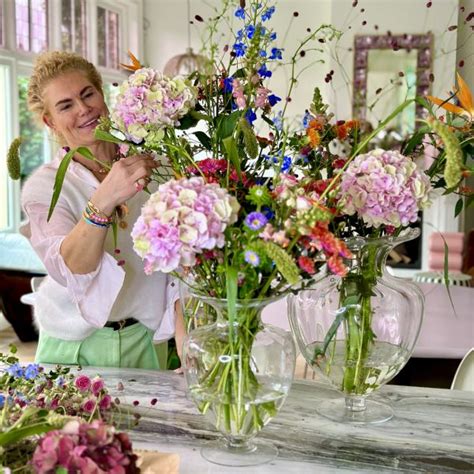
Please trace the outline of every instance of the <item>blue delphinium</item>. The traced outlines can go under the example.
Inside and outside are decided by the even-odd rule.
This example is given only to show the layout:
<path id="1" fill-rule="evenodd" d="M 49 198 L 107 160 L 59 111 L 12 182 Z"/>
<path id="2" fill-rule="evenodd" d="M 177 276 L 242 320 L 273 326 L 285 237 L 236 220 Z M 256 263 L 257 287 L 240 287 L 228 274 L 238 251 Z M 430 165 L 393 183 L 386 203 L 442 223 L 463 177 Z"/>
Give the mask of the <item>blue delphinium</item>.
<path id="1" fill-rule="evenodd" d="M 281 101 L 281 98 L 277 96 L 274 94 L 270 94 L 268 97 L 268 101 L 271 106 L 273 106 L 277 103 Z"/>
<path id="2" fill-rule="evenodd" d="M 276 130 L 281 131 L 283 127 L 282 111 L 281 113 L 281 111 L 275 116 L 274 116 L 272 120 Z"/>
<path id="3" fill-rule="evenodd" d="M 224 93 L 231 93 L 232 91 L 232 89 L 233 77 L 231 76 L 229 77 L 224 78 L 223 83 L 223 87 Z"/>
<path id="4" fill-rule="evenodd" d="M 259 75 L 263 78 L 268 78 L 272 76 L 272 72 L 268 70 L 265 64 L 263 64 L 257 71 Z"/>
<path id="5" fill-rule="evenodd" d="M 272 6 L 263 12 L 261 19 L 262 17 L 262 21 L 265 21 L 270 19 L 275 11 L 275 6 Z"/>
<path id="6" fill-rule="evenodd" d="M 257 117 L 255 113 L 252 109 L 248 109 L 245 115 L 245 117 L 250 124 L 252 125 L 254 121 L 255 121 Z"/>
<path id="7" fill-rule="evenodd" d="M 285 173 L 286 172 L 290 169 L 292 162 L 292 160 L 290 156 L 284 156 L 283 161 L 281 168 L 281 172 Z"/>
<path id="8" fill-rule="evenodd" d="M 274 47 L 271 50 L 271 54 L 269 58 L 269 59 L 273 60 L 278 59 L 276 60 L 281 60 L 282 58 L 282 49 L 281 49 Z"/>
<path id="9" fill-rule="evenodd" d="M 235 16 L 243 20 L 245 19 L 245 12 L 244 8 L 238 8 L 235 12 Z"/>
<path id="10" fill-rule="evenodd" d="M 233 50 L 236 56 L 236 57 L 240 57 L 244 56 L 246 51 L 247 47 L 244 43 L 240 42 L 233 44 Z"/>

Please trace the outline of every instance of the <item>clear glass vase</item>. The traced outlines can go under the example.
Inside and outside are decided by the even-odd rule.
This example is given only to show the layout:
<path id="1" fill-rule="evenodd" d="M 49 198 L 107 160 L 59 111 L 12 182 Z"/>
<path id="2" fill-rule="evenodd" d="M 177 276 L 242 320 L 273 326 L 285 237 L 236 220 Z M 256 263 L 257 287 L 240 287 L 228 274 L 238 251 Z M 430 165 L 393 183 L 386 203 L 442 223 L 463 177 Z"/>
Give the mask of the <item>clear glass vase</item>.
<path id="1" fill-rule="evenodd" d="M 317 405 L 317 412 L 335 421 L 362 423 L 373 423 L 386 421 L 394 415 L 390 405 L 366 399 L 367 396 L 392 379 L 404 366 L 412 354 L 422 323 L 424 297 L 419 288 L 412 282 L 391 276 L 386 270 L 385 262 L 388 254 L 395 246 L 419 236 L 419 229 L 410 229 L 397 237 L 385 237 L 376 239 L 354 238 L 345 241 L 353 254 L 353 259 L 346 262 L 350 270 L 344 278 L 327 273 L 310 288 L 288 298 L 290 324 L 301 352 L 310 366 L 344 394 L 344 398 L 326 401 Z"/>
<path id="2" fill-rule="evenodd" d="M 269 462 L 277 456 L 279 450 L 269 443 L 253 439 L 272 418 L 276 416 L 290 389 L 295 366 L 296 352 L 291 333 L 261 322 L 261 312 L 269 304 L 279 299 L 237 300 L 234 318 L 229 318 L 227 300 L 201 296 L 188 289 L 184 298 L 185 318 L 194 318 L 193 327 L 185 340 L 183 350 L 183 366 L 189 393 L 201 413 L 206 414 L 219 432 L 223 435 L 221 440 L 202 449 L 202 456 L 213 463 L 229 466 L 249 466 Z M 213 324 L 206 324 L 213 319 Z"/>

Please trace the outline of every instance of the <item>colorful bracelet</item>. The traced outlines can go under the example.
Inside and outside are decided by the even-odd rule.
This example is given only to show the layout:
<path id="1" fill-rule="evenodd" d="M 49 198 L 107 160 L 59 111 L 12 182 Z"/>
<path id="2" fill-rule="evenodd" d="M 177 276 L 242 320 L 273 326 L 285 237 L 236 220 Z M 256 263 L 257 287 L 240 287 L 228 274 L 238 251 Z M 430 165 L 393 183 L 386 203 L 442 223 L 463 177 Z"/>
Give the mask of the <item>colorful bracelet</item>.
<path id="1" fill-rule="evenodd" d="M 104 212 L 99 209 L 90 201 L 88 202 L 82 216 L 85 222 L 94 226 L 102 228 L 108 228 L 114 221 L 114 216 L 107 216 Z"/>

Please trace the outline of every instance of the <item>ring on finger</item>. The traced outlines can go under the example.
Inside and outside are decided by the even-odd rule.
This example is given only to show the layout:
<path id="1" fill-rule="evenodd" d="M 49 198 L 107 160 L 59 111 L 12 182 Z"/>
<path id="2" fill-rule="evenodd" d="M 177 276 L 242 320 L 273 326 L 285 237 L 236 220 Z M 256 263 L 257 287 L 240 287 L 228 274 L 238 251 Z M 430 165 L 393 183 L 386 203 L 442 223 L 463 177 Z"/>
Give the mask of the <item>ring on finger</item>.
<path id="1" fill-rule="evenodd" d="M 148 183 L 147 182 L 145 178 L 140 178 L 136 180 L 134 184 L 137 191 L 139 191 L 143 190 Z"/>

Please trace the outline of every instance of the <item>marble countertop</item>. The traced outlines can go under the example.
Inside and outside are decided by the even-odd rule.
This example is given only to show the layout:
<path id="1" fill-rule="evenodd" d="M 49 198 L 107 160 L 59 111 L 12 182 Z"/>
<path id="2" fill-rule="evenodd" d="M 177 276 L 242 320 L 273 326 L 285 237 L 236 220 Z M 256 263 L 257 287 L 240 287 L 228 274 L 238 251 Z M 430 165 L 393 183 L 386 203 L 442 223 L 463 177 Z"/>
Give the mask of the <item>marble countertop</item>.
<path id="1" fill-rule="evenodd" d="M 474 393 L 417 387 L 385 386 L 372 399 L 386 398 L 392 405 L 396 414 L 392 420 L 378 425 L 350 425 L 333 422 L 317 414 L 313 408 L 322 400 L 340 396 L 333 389 L 322 383 L 311 381 L 295 381 L 289 395 L 280 412 L 259 434 L 257 438 L 269 440 L 279 448 L 279 457 L 269 464 L 247 468 L 227 468 L 209 463 L 200 456 L 200 448 L 220 436 L 186 396 L 186 384 L 183 376 L 172 372 L 101 368 L 86 368 L 83 372 L 93 375 L 100 374 L 105 380 L 111 394 L 120 398 L 122 405 L 133 406 L 134 400 L 140 403 L 132 409 L 142 415 L 138 426 L 129 432 L 136 448 L 178 453 L 181 460 L 180 473 L 273 473 L 394 472 L 474 472 Z M 155 406 L 150 405 L 153 398 L 159 399 Z M 123 383 L 123 390 L 119 390 L 119 382 Z"/>

